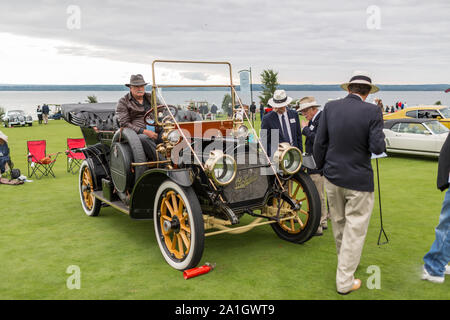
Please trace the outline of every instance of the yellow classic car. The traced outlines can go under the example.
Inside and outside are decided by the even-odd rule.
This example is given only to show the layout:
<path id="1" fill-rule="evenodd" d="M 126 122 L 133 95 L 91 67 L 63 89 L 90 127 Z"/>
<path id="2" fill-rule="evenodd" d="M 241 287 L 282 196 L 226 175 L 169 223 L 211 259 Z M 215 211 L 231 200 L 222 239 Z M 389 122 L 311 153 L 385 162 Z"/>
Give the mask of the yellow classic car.
<path id="1" fill-rule="evenodd" d="M 392 113 L 384 114 L 383 119 L 386 120 L 399 119 L 406 118 L 429 119 L 436 119 L 448 128 L 450 128 L 450 108 L 446 106 L 438 105 L 420 105 L 418 106 L 405 108 L 405 109 Z"/>

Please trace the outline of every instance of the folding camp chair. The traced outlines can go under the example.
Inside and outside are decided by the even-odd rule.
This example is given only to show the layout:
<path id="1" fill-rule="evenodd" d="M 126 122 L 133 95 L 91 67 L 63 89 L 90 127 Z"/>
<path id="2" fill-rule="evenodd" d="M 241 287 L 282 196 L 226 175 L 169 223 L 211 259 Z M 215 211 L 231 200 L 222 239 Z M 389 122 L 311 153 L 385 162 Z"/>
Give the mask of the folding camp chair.
<path id="1" fill-rule="evenodd" d="M 82 138 L 76 138 L 78 139 L 71 138 L 67 138 L 67 148 L 68 148 L 65 152 L 67 156 L 67 172 L 71 172 L 72 174 L 76 174 L 82 162 L 85 158 L 84 154 L 83 153 L 76 150 L 75 149 L 85 148 L 85 140 Z"/>
<path id="2" fill-rule="evenodd" d="M 54 177 L 53 167 L 60 152 L 52 154 L 46 154 L 46 140 L 39 140 L 37 141 L 27 141 L 27 148 L 28 156 L 27 154 L 28 172 L 28 177 L 35 175 L 38 180 L 43 176 L 48 176 L 49 174 Z M 51 157 L 56 156 L 53 158 Z"/>

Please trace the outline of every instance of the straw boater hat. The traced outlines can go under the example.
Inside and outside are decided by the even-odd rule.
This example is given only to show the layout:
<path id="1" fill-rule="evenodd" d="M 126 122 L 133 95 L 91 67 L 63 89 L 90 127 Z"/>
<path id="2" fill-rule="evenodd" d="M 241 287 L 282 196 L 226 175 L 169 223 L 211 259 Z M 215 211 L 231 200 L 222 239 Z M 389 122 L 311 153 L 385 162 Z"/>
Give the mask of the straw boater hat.
<path id="1" fill-rule="evenodd" d="M 124 85 L 128 86 L 126 87 L 135 86 L 144 86 L 148 84 L 149 83 L 146 83 L 142 75 L 140 74 L 136 74 L 138 75 L 131 75 L 130 79 L 130 83 Z"/>
<path id="2" fill-rule="evenodd" d="M 320 106 L 317 102 L 314 97 L 310 96 L 306 96 L 308 97 L 304 97 L 299 100 L 299 108 L 296 110 L 300 112 L 301 111 L 307 109 L 311 107 L 320 107 Z"/>
<path id="3" fill-rule="evenodd" d="M 351 84 L 356 83 L 370 85 L 371 89 L 369 93 L 374 93 L 379 91 L 378 87 L 372 84 L 372 81 L 370 77 L 367 72 L 363 71 L 355 71 L 352 76 L 349 82 L 342 84 L 341 87 L 343 90 L 348 91 L 348 86 Z"/>
<path id="4" fill-rule="evenodd" d="M 279 108 L 284 107 L 290 104 L 290 101 L 291 103 L 293 99 L 292 98 L 287 96 L 285 90 L 276 90 L 274 93 L 273 98 L 270 98 L 268 102 L 268 104 L 274 108 Z"/>
<path id="5" fill-rule="evenodd" d="M 8 142 L 8 138 L 4 133 L 0 131 L 0 139 L 5 140 L 3 141 Z"/>

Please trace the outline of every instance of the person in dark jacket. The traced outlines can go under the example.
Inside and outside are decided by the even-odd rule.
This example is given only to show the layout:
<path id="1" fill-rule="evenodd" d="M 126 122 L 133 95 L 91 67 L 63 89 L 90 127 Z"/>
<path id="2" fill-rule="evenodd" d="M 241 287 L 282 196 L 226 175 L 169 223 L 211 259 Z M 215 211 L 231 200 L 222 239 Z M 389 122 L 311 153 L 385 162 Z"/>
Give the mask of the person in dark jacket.
<path id="1" fill-rule="evenodd" d="M 0 175 L 4 173 L 5 171 L 6 164 L 10 161 L 10 151 L 7 143 L 8 139 L 8 137 L 0 131 Z"/>
<path id="2" fill-rule="evenodd" d="M 49 106 L 47 104 L 43 104 L 42 108 L 42 112 L 44 124 L 48 124 L 48 118 L 50 110 L 49 111 Z"/>
<path id="3" fill-rule="evenodd" d="M 292 99 L 286 95 L 285 90 L 275 90 L 273 97 L 268 101 L 269 105 L 273 107 L 273 111 L 264 116 L 261 128 L 261 140 L 266 151 L 269 156 L 273 155 L 277 148 L 279 143 L 287 142 L 291 145 L 303 150 L 302 141 L 302 133 L 301 133 L 299 117 L 297 112 L 287 108 Z M 278 134 L 279 140 L 276 145 L 272 145 L 272 136 Z"/>
<path id="4" fill-rule="evenodd" d="M 37 111 L 38 123 L 41 124 L 42 124 L 43 117 L 42 110 L 40 105 L 38 105 L 37 109 L 36 113 Z"/>
<path id="5" fill-rule="evenodd" d="M 316 101 L 315 97 L 305 97 L 299 100 L 299 106 L 298 110 L 308 121 L 301 120 L 301 124 L 302 134 L 306 137 L 305 142 L 305 152 L 309 154 L 313 154 L 313 147 L 315 138 L 319 125 L 320 118 L 322 113 L 319 109 L 320 105 Z M 318 191 L 322 205 L 321 208 L 321 218 L 320 225 L 315 235 L 320 236 L 322 235 L 324 230 L 328 229 L 327 221 L 328 215 L 328 211 L 325 200 L 324 187 L 324 179 L 322 171 L 317 169 L 309 169 L 308 167 L 307 171 L 314 183 Z"/>
<path id="6" fill-rule="evenodd" d="M 256 105 L 254 101 L 253 101 L 249 108 L 250 114 L 250 119 L 252 122 L 256 121 Z"/>
<path id="7" fill-rule="evenodd" d="M 350 81 L 340 86 L 349 93 L 347 97 L 329 102 L 324 107 L 315 140 L 314 147 L 314 156 L 318 169 L 323 169 L 325 183 L 338 258 L 338 263 L 336 277 L 337 292 L 344 295 L 360 288 L 362 282 L 354 277 L 354 273 L 358 267 L 373 207 L 374 203 L 374 180 L 371 162 L 371 154 L 382 154 L 385 150 L 382 113 L 379 107 L 365 101 L 369 94 L 379 90 L 372 82 L 369 76 L 362 72 L 355 72 Z"/>
<path id="8" fill-rule="evenodd" d="M 218 112 L 218 107 L 214 104 L 212 104 L 211 108 L 210 112 L 211 110 L 211 120 L 216 120 L 217 110 Z"/>
<path id="9" fill-rule="evenodd" d="M 261 101 L 259 109 L 260 111 L 260 118 L 261 122 L 262 122 L 264 114 L 264 109 L 265 109 L 263 104 Z"/>
<path id="10" fill-rule="evenodd" d="M 446 275 L 450 274 L 450 267 L 448 264 L 450 261 L 450 191 L 449 187 L 450 175 L 450 136 L 449 134 L 440 152 L 438 168 L 437 183 L 437 188 L 442 191 L 447 190 L 444 199 L 440 215 L 439 223 L 435 230 L 435 239 L 429 251 L 423 258 L 424 262 L 422 277 L 422 279 L 437 283 L 443 283 Z"/>

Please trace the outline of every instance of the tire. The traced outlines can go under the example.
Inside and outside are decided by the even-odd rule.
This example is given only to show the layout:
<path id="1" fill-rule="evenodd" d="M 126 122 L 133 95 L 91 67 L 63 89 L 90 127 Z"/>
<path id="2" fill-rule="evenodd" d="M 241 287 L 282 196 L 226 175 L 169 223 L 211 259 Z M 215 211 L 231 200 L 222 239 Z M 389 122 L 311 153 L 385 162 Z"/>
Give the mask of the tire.
<path id="1" fill-rule="evenodd" d="M 185 270 L 197 266 L 201 259 L 204 248 L 204 225 L 201 208 L 198 200 L 192 188 L 188 188 L 182 187 L 170 180 L 166 180 L 160 186 L 156 194 L 154 208 L 154 223 L 155 233 L 160 250 L 164 258 L 169 265 L 178 270 Z M 182 212 L 180 212 L 180 206 L 182 200 L 184 204 Z M 166 205 L 168 201 L 172 210 Z M 176 204 L 174 207 L 174 199 Z"/>
<path id="2" fill-rule="evenodd" d="M 91 171 L 87 162 L 88 161 L 83 161 L 80 167 L 79 176 L 79 191 L 81 203 L 83 209 L 86 215 L 91 216 L 98 216 L 101 208 L 102 202 L 95 197 L 92 193 L 94 191 L 93 186 L 93 181 Z"/>
<path id="3" fill-rule="evenodd" d="M 284 240 L 300 244 L 309 240 L 315 233 L 319 227 L 321 216 L 321 204 L 319 194 L 314 183 L 308 175 L 302 171 L 290 177 L 292 178 L 285 183 L 285 188 L 289 193 L 290 197 L 296 201 L 299 205 L 301 202 L 301 206 L 297 213 L 297 217 L 293 219 L 271 224 L 271 226 L 277 235 Z M 273 206 L 277 206 L 279 200 L 274 198 L 268 200 L 268 205 Z M 289 206 L 285 201 L 283 206 Z"/>

